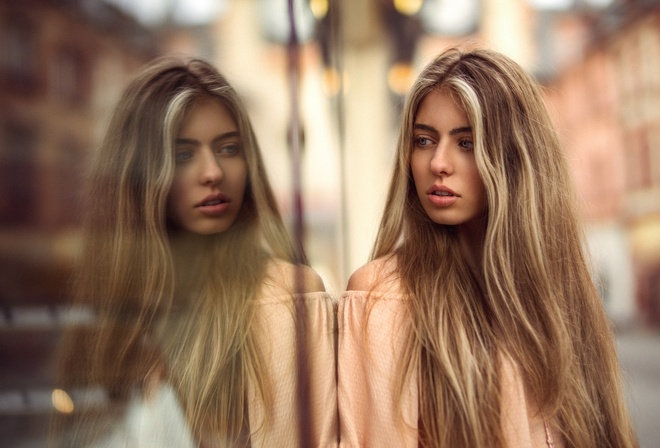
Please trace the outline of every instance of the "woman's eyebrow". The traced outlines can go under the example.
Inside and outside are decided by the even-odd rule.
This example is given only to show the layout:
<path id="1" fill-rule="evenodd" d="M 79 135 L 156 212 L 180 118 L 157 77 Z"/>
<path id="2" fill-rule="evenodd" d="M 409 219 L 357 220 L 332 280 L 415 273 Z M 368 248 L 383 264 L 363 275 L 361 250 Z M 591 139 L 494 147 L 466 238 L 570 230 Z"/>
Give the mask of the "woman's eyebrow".
<path id="1" fill-rule="evenodd" d="M 472 127 L 470 126 L 463 126 L 465 127 L 460 127 L 452 129 L 449 133 L 449 135 L 455 135 L 463 133 L 471 133 L 472 131 Z"/>
<path id="2" fill-rule="evenodd" d="M 423 124 L 419 123 L 415 123 L 413 126 L 414 129 L 423 130 L 430 132 L 436 136 L 440 135 L 437 129 L 430 125 Z M 466 133 L 472 133 L 472 126 L 463 126 L 450 130 L 449 135 L 452 136 L 459 134 Z"/>
<path id="3" fill-rule="evenodd" d="M 237 131 L 229 131 L 231 132 L 224 133 L 216 137 L 211 142 L 215 143 L 228 139 L 236 137 L 240 137 L 240 133 Z"/>
<path id="4" fill-rule="evenodd" d="M 435 135 L 433 136 L 438 136 L 439 134 L 438 130 L 435 128 L 433 126 L 419 123 L 415 123 L 413 126 L 413 129 L 418 130 L 423 130 L 431 133 Z"/>
<path id="5" fill-rule="evenodd" d="M 194 139 L 184 138 L 178 138 L 175 140 L 175 144 L 178 145 L 195 145 L 200 143 L 198 141 Z"/>
<path id="6" fill-rule="evenodd" d="M 240 133 L 237 131 L 232 131 L 219 135 L 212 140 L 213 143 L 217 143 L 217 142 L 236 137 L 240 137 Z M 200 143 L 199 141 L 195 139 L 182 137 L 175 140 L 175 144 L 179 145 L 185 145 L 187 144 L 192 145 L 196 145 Z"/>

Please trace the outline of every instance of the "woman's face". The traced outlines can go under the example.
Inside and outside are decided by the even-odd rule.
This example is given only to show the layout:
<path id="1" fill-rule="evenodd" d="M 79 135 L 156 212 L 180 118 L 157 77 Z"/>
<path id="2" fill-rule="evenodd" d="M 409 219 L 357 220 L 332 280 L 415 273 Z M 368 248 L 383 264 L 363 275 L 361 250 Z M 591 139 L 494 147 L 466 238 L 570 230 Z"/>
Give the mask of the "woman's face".
<path id="1" fill-rule="evenodd" d="M 451 93 L 441 90 L 434 90 L 425 96 L 420 105 L 413 126 L 413 148 L 411 158 L 411 169 L 418 197 L 427 215 L 435 223 L 469 228 L 475 225 L 479 228 L 486 209 L 486 196 L 485 189 L 477 168 L 474 151 L 474 142 L 472 129 L 465 112 Z"/>
<path id="2" fill-rule="evenodd" d="M 199 100 L 194 104 L 183 122 L 175 142 L 175 172 L 172 186 L 168 199 L 168 217 L 170 222 L 180 229 L 197 234 L 206 235 L 224 232 L 233 224 L 241 208 L 247 180 L 247 167 L 237 126 L 229 112 L 219 100 L 205 98 Z"/>

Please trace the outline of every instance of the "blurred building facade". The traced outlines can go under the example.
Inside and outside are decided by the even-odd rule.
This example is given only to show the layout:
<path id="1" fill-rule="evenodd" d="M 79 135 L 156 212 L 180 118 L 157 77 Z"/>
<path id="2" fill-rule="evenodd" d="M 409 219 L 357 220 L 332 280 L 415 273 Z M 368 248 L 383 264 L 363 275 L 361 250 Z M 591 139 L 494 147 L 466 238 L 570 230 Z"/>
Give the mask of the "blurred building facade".
<path id="1" fill-rule="evenodd" d="M 56 293 L 47 282 L 48 273 L 33 274 L 42 267 L 58 265 L 61 257 L 64 262 L 71 243 L 67 238 L 79 225 L 85 159 L 99 144 L 108 111 L 133 71 L 156 53 L 157 43 L 147 30 L 139 26 L 134 19 L 103 3 L 65 0 L 57 1 L 34 1 L 7 0 L 0 4 L 0 205 L 0 290 L 3 296 L 38 298 Z M 32 278 L 23 278 L 25 270 Z"/>
<path id="2" fill-rule="evenodd" d="M 660 1 L 633 1 L 616 5 L 597 14 L 592 11 L 571 11 L 555 18 L 554 25 L 556 71 L 546 82 L 546 91 L 584 203 L 582 209 L 594 258 L 594 270 L 607 311 L 614 320 L 624 324 L 638 322 L 655 327 L 660 326 L 660 76 Z"/>
<path id="3" fill-rule="evenodd" d="M 0 437 L 4 446 L 15 446 L 28 435 L 35 437 L 46 432 L 47 419 L 52 407 L 51 396 L 54 378 L 53 358 L 58 336 L 72 314 L 66 311 L 69 278 L 78 240 L 85 160 L 99 144 L 108 111 L 134 70 L 157 52 L 158 44 L 151 33 L 129 16 L 112 7 L 96 1 L 54 0 L 4 0 L 0 5 Z"/>

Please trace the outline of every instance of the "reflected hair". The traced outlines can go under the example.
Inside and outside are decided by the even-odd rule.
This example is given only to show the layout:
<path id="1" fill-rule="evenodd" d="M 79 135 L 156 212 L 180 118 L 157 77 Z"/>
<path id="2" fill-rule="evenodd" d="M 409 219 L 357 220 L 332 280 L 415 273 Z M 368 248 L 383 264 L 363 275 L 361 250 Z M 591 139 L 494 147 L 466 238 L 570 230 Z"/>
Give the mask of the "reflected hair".
<path id="1" fill-rule="evenodd" d="M 104 141 L 92 160 L 82 252 L 74 286 L 77 300 L 98 310 L 98 321 L 88 338 L 74 330 L 65 341 L 62 381 L 64 387 L 102 385 L 112 397 L 124 402 L 134 393 L 148 393 L 149 384 L 163 380 L 174 388 L 196 439 L 211 446 L 215 444 L 237 446 L 249 444 L 249 435 L 269 422 L 247 422 L 247 389 L 251 379 L 267 409 L 271 403 L 271 389 L 252 335 L 252 303 L 265 279 L 267 262 L 274 258 L 293 262 L 293 250 L 267 177 L 257 141 L 243 102 L 224 76 L 209 64 L 199 59 L 160 58 L 147 66 L 125 89 L 112 115 Z M 237 125 L 248 170 L 247 185 L 241 209 L 233 225 L 225 232 L 204 238 L 202 242 L 187 239 L 167 222 L 167 200 L 174 177 L 174 141 L 187 114 L 199 100 L 215 99 L 226 108 Z"/>
<path id="2" fill-rule="evenodd" d="M 500 376 L 504 362 L 511 361 L 519 371 L 528 396 L 546 421 L 557 422 L 569 447 L 634 447 L 635 439 L 624 403 L 619 367 L 611 329 L 589 271 L 575 195 L 567 163 L 538 86 L 518 64 L 501 54 L 488 50 L 464 51 L 450 48 L 425 67 L 410 90 L 404 109 L 393 177 L 372 257 L 395 256 L 404 289 L 409 294 L 413 328 L 400 364 L 399 395 L 414 370 L 412 366 L 419 366 L 420 445 L 428 446 L 504 447 L 501 417 Z M 455 227 L 436 224 L 428 218 L 416 193 L 411 171 L 415 118 L 422 101 L 432 90 L 451 94 L 467 115 L 475 140 L 474 155 L 488 197 L 483 248 L 478 269 L 468 265 Z"/>

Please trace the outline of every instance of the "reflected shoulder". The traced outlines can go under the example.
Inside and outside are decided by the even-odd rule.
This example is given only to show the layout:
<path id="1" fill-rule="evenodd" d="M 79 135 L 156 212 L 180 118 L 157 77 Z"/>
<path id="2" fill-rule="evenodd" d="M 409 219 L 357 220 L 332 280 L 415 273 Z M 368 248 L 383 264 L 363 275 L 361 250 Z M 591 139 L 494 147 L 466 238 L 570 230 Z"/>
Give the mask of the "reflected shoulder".
<path id="1" fill-rule="evenodd" d="M 268 264 L 266 279 L 267 286 L 274 289 L 279 289 L 283 293 L 295 293 L 301 283 L 303 290 L 298 292 L 321 292 L 325 291 L 325 286 L 320 276 L 313 268 L 303 265 L 297 265 L 278 259 L 274 259 Z M 274 290 L 272 294 L 276 294 Z"/>

